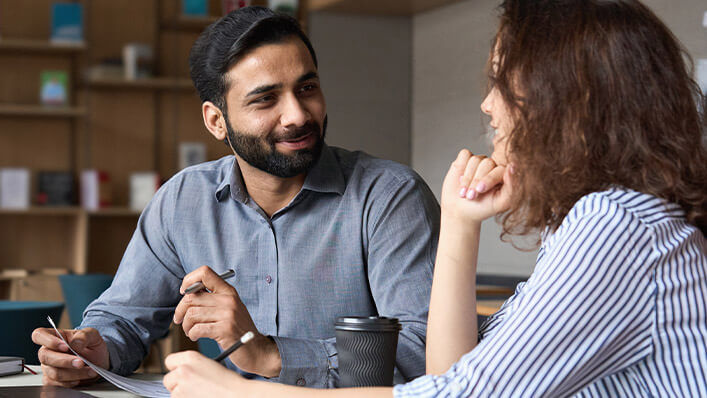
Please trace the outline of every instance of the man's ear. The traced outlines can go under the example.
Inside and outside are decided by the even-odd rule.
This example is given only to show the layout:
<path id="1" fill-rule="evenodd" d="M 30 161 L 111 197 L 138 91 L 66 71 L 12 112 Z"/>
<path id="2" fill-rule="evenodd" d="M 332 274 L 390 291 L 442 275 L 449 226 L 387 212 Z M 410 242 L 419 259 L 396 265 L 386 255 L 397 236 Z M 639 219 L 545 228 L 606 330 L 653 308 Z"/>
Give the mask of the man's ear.
<path id="1" fill-rule="evenodd" d="M 209 101 L 202 102 L 202 114 L 205 126 L 214 137 L 220 141 L 224 141 L 227 135 L 227 130 L 222 111 L 213 103 Z"/>

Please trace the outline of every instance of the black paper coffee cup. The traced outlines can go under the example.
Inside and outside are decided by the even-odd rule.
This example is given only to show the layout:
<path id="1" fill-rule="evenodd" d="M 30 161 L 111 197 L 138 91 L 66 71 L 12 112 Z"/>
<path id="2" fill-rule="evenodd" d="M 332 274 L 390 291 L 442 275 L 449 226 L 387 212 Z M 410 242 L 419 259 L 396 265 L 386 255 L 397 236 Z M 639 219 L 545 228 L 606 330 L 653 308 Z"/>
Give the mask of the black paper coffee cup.
<path id="1" fill-rule="evenodd" d="M 339 360 L 340 387 L 387 386 L 392 386 L 397 346 L 398 336 L 401 326 L 397 318 L 377 317 L 351 317 L 338 317 L 335 323 L 336 344 Z"/>

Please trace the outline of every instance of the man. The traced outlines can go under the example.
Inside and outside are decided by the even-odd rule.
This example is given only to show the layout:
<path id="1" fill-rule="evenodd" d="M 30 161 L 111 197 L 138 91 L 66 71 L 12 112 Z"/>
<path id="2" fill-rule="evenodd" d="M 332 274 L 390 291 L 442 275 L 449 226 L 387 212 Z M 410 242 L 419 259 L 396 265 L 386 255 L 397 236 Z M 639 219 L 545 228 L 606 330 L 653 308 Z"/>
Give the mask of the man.
<path id="1" fill-rule="evenodd" d="M 424 373 L 424 345 L 429 295 L 439 222 L 439 206 L 420 177 L 402 165 L 325 145 L 326 108 L 318 77 L 315 51 L 294 20 L 257 6 L 233 12 L 205 30 L 192 48 L 190 64 L 192 78 L 203 102 L 202 111 L 206 129 L 233 149 L 235 155 L 189 168 L 177 174 L 160 189 L 142 215 L 111 287 L 86 310 L 80 331 L 63 331 L 73 348 L 101 366 L 123 374 L 131 373 L 139 364 L 152 341 L 165 335 L 172 320 L 182 326 L 189 339 L 213 338 L 224 350 L 249 330 L 257 337 L 229 357 L 233 367 L 244 373 L 284 383 L 317 387 L 334 387 L 338 379 L 333 323 L 338 315 L 381 315 L 399 318 L 402 324 L 397 354 L 397 381 L 408 380 Z M 47 384 L 70 386 L 96 375 L 71 356 L 50 329 L 38 329 L 33 333 Z M 183 295 L 185 287 L 201 281 L 209 291 Z M 236 276 L 224 281 L 217 274 L 233 268 Z"/>

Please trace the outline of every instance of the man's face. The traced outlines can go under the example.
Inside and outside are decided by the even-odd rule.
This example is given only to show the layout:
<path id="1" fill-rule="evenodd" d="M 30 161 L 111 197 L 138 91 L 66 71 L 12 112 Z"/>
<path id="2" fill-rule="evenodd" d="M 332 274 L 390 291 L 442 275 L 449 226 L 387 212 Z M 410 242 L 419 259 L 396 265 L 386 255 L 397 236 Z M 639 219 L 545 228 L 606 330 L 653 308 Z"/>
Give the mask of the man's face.
<path id="1" fill-rule="evenodd" d="M 234 151 L 250 165 L 266 172 L 284 178 L 291 177 L 307 172 L 318 159 L 324 141 L 326 108 L 315 65 L 307 48 L 299 39 L 293 38 L 280 43 L 264 45 L 253 50 L 231 67 L 226 76 L 230 87 L 226 95 L 227 111 L 226 123 L 229 140 Z"/>

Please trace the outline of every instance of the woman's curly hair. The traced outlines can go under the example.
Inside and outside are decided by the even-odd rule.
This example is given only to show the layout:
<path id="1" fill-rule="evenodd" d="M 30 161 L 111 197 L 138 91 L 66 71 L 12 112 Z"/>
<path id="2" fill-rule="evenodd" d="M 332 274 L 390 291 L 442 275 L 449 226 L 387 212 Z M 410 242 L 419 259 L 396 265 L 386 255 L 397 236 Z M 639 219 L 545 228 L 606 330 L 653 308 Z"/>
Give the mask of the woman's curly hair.
<path id="1" fill-rule="evenodd" d="M 692 61 L 673 34 L 649 9 L 636 0 L 507 0 L 502 4 L 500 27 L 492 48 L 498 62 L 494 72 L 490 72 L 489 84 L 498 89 L 514 118 L 515 125 L 507 140 L 509 161 L 516 163 L 512 207 L 501 218 L 504 234 L 525 234 L 546 228 L 555 231 L 575 203 L 586 194 L 618 186 L 653 195 L 678 204 L 685 212 L 687 221 L 707 233 L 707 152 L 703 135 L 705 131 L 705 96 L 691 77 Z"/>

